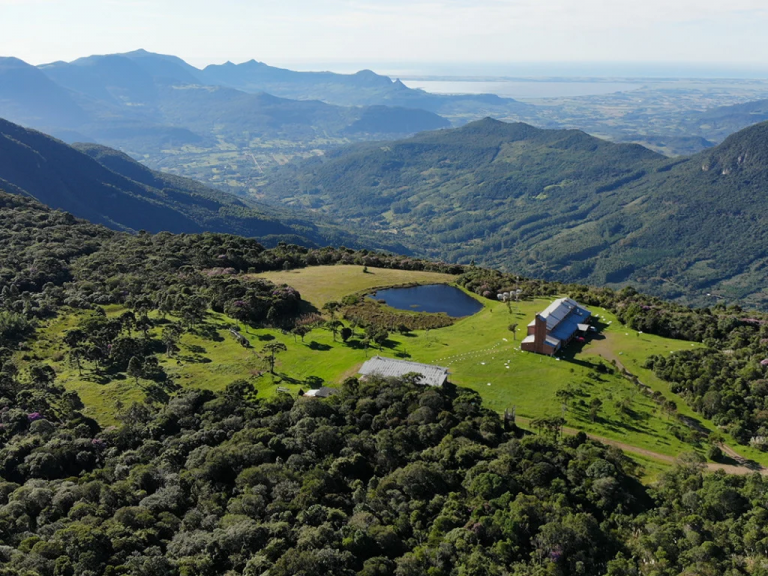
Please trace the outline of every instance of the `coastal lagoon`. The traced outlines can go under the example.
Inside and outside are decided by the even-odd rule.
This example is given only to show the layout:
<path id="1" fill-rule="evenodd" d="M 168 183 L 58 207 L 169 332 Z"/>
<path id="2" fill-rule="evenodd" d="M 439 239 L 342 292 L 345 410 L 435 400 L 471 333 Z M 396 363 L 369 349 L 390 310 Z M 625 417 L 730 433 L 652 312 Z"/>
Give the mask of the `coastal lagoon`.
<path id="1" fill-rule="evenodd" d="M 404 84 L 410 88 L 420 88 L 430 93 L 443 94 L 494 94 L 505 98 L 524 99 L 555 98 L 600 95 L 633 90 L 640 88 L 644 84 L 623 82 L 581 81 L 513 80 L 486 81 L 462 80 L 415 80 L 403 80 Z"/>

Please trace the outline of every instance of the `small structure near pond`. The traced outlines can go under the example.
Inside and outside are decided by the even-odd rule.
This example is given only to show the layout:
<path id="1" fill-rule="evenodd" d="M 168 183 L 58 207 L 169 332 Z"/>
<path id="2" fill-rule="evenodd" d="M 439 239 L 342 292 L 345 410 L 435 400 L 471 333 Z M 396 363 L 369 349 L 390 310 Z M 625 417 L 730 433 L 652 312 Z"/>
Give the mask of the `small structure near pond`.
<path id="1" fill-rule="evenodd" d="M 365 376 L 375 375 L 382 377 L 401 377 L 411 373 L 415 373 L 421 376 L 419 383 L 431 386 L 441 386 L 447 381 L 448 375 L 448 369 L 444 367 L 376 356 L 370 359 L 364 363 L 359 372 L 360 375 Z"/>

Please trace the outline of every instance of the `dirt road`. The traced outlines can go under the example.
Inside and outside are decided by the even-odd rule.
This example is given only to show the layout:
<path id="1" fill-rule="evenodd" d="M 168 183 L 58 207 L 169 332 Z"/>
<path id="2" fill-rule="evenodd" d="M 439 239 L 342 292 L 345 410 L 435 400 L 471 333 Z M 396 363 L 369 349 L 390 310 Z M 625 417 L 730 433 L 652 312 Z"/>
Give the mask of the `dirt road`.
<path id="1" fill-rule="evenodd" d="M 596 435 L 587 433 L 589 438 L 607 445 L 614 446 L 626 452 L 642 456 L 662 462 L 670 464 L 674 464 L 676 458 L 669 455 L 662 454 L 614 440 Z M 758 472 L 763 475 L 768 475 L 768 469 L 761 467 L 751 467 L 745 464 L 735 465 L 711 463 L 706 463 L 707 471 L 713 472 L 722 469 L 728 474 L 741 475 L 746 475 Z M 732 449 L 726 446 L 722 446 L 723 452 L 738 462 L 748 462 L 744 458 L 739 455 Z M 573 428 L 563 427 L 563 433 L 571 436 L 579 433 L 579 430 Z M 530 423 L 530 419 L 521 417 L 517 417 L 518 423 L 525 425 Z"/>

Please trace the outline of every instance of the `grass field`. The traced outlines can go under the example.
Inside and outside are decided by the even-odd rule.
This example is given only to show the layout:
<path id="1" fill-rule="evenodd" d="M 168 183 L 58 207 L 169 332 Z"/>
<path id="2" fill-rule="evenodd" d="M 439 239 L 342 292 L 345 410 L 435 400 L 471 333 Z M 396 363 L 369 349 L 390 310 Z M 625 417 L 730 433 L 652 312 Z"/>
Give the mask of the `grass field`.
<path id="1" fill-rule="evenodd" d="M 694 448 L 673 435 L 675 419 L 661 413 L 659 407 L 616 370 L 611 373 L 599 373 L 598 365 L 610 366 L 611 361 L 619 362 L 646 384 L 676 402 L 680 413 L 696 419 L 703 428 L 715 430 L 712 424 L 686 406 L 682 399 L 671 394 L 666 384 L 641 366 L 647 356 L 691 348 L 693 344 L 630 331 L 606 310 L 593 309 L 605 328 L 593 341 L 572 349 L 560 360 L 519 351 L 519 343 L 529 322 L 550 300 L 539 299 L 520 303 L 509 309 L 506 304 L 485 300 L 483 310 L 446 328 L 391 335 L 380 355 L 447 366 L 453 384 L 478 391 L 487 407 L 500 412 L 513 408 L 521 418 L 564 415 L 569 427 L 673 458 Z M 163 367 L 177 385 L 219 390 L 238 378 L 252 379 L 261 396 L 273 396 L 281 386 L 293 393 L 308 389 L 307 377 L 316 376 L 331 386 L 356 373 L 366 358 L 379 353 L 376 349 L 365 350 L 354 338 L 347 344 L 334 340 L 330 331 L 316 328 L 306 336 L 304 341 L 272 329 L 250 329 L 244 333 L 254 348 L 245 350 L 226 331 L 235 322 L 222 315 L 210 313 L 206 321 L 219 335 L 214 339 L 197 334 L 184 334 L 176 358 L 159 357 Z M 147 383 L 127 378 L 104 383 L 87 375 L 81 377 L 66 363 L 62 354 L 49 352 L 60 348 L 61 333 L 76 323 L 76 313 L 53 320 L 42 332 L 30 355 L 52 363 L 66 388 L 77 390 L 86 406 L 86 413 L 104 424 L 113 423 L 118 400 L 124 404 L 143 399 Z M 359 266 L 333 266 L 264 275 L 275 282 L 285 282 L 297 288 L 317 308 L 329 300 L 376 286 L 413 282 L 450 282 L 449 275 L 375 269 L 366 275 Z M 257 352 L 267 343 L 276 341 L 284 343 L 288 349 L 278 356 L 275 376 L 268 373 Z M 737 452 L 766 465 L 768 460 L 762 453 L 738 445 Z M 588 404 L 595 397 L 604 403 L 595 422 L 588 415 Z M 567 387 L 573 395 L 565 408 L 555 393 Z M 122 309 L 110 306 L 107 314 L 118 314 Z M 515 334 L 509 330 L 510 324 L 519 324 Z"/>
<path id="2" fill-rule="evenodd" d="M 287 284 L 299 291 L 305 301 L 309 302 L 319 309 L 327 302 L 337 300 L 346 295 L 378 287 L 414 283 L 428 284 L 449 283 L 455 281 L 455 276 L 440 273 L 387 269 L 369 267 L 367 272 L 363 272 L 363 267 L 354 265 L 337 265 L 335 266 L 319 266 L 287 271 L 270 272 L 257 275 L 278 284 Z"/>

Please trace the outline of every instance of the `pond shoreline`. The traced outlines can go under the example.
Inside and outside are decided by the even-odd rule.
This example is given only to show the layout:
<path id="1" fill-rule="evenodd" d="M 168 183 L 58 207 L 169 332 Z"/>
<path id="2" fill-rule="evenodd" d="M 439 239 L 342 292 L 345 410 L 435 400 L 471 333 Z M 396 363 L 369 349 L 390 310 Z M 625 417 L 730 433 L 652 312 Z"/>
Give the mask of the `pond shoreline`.
<path id="1" fill-rule="evenodd" d="M 482 303 L 457 286 L 449 284 L 420 284 L 413 286 L 400 286 L 388 288 L 377 288 L 376 290 L 367 292 L 366 298 L 384 303 L 388 307 L 398 310 L 418 313 L 445 314 L 451 318 L 458 319 L 476 314 L 484 307 Z"/>

